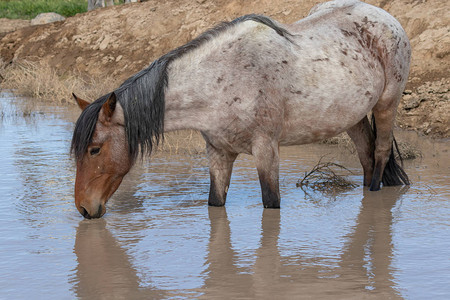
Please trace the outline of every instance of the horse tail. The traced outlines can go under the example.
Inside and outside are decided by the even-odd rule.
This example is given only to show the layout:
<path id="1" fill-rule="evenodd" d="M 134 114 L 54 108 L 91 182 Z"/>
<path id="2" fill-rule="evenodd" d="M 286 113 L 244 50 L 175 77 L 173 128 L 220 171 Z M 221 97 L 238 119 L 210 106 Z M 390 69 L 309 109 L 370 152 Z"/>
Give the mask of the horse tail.
<path id="1" fill-rule="evenodd" d="M 403 160 L 396 140 L 393 135 L 393 144 L 391 148 L 391 152 L 387 162 L 382 176 L 382 180 L 383 186 L 408 185 L 410 184 L 409 178 L 403 168 Z M 374 115 L 372 113 L 372 129 L 374 137 L 376 138 L 377 134 L 375 119 Z M 400 165 L 395 158 L 394 145 L 398 155 L 398 157 L 400 160 Z"/>

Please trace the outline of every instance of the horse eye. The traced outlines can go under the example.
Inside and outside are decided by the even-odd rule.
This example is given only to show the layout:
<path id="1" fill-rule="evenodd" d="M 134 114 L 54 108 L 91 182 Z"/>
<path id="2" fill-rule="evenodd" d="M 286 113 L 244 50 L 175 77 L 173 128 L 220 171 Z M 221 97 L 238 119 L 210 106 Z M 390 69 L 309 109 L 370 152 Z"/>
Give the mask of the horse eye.
<path id="1" fill-rule="evenodd" d="M 99 153 L 100 151 L 100 147 L 93 147 L 95 148 L 91 148 L 89 152 L 91 156 L 93 156 Z"/>

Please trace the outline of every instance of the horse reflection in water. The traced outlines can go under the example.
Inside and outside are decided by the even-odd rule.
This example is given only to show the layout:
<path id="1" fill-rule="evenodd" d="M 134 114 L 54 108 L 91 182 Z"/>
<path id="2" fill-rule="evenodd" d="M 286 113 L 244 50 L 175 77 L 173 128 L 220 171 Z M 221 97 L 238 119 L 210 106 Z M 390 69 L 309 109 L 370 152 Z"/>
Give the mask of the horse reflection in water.
<path id="1" fill-rule="evenodd" d="M 337 266 L 330 266 L 330 257 L 317 257 L 317 249 L 311 249 L 311 244 L 299 246 L 305 253 L 292 254 L 292 250 L 288 251 L 289 255 L 281 255 L 279 241 L 282 219 L 279 210 L 264 210 L 261 221 L 261 237 L 253 265 L 247 268 L 239 267 L 239 255 L 232 248 L 230 226 L 225 209 L 210 208 L 209 212 L 211 231 L 207 261 L 208 269 L 205 284 L 200 291 L 205 291 L 204 298 L 209 299 L 217 295 L 226 295 L 230 298 L 269 298 L 281 295 L 285 298 L 299 299 L 299 295 L 306 295 L 310 298 L 337 298 L 354 298 L 361 299 L 371 297 L 386 299 L 401 299 L 400 293 L 395 287 L 392 264 L 393 252 L 392 230 L 393 218 L 392 211 L 400 198 L 409 188 L 392 187 L 379 193 L 364 192 L 360 211 L 351 232 L 345 237 L 346 242 L 337 260 Z"/>
<path id="2" fill-rule="evenodd" d="M 225 208 L 210 207 L 208 211 L 210 226 L 210 232 L 205 261 L 197 262 L 208 267 L 197 276 L 204 278 L 203 286 L 190 290 L 177 289 L 169 290 L 159 290 L 153 282 L 145 287 L 134 266 L 140 265 L 140 261 L 132 261 L 123 244 L 118 242 L 108 227 L 115 227 L 114 223 L 107 226 L 105 220 L 81 221 L 78 227 L 74 249 L 78 264 L 73 281 L 77 297 L 85 297 L 149 299 L 156 299 L 197 294 L 196 298 L 209 299 L 219 296 L 226 298 L 272 298 L 282 295 L 286 298 L 298 298 L 300 294 L 315 298 L 352 298 L 371 298 L 394 299 L 401 298 L 399 291 L 395 289 L 392 264 L 394 243 L 392 239 L 393 211 L 407 188 L 392 187 L 377 193 L 364 192 L 359 213 L 349 234 L 344 237 L 345 243 L 336 259 L 337 266 L 330 262 L 330 257 L 320 257 L 310 243 L 301 245 L 296 254 L 292 249 L 283 256 L 280 246 L 280 236 L 283 220 L 280 210 L 263 210 L 260 230 L 261 236 L 251 265 L 243 266 L 236 245 L 232 245 L 232 232 L 229 219 Z M 288 234 L 287 238 L 302 239 L 300 230 L 297 236 Z M 180 273 L 193 271 L 177 266 Z M 190 261 L 192 253 L 186 253 L 184 260 Z M 146 274 L 146 279 L 151 278 L 157 274 Z M 134 236 L 131 244 L 137 243 Z M 140 231 L 146 225 L 139 225 Z M 248 254 L 248 248 L 244 252 Z"/>
<path id="3" fill-rule="evenodd" d="M 222 24 L 156 60 L 148 67 L 127 80 L 117 89 L 90 104 L 74 95 L 83 111 L 76 124 L 72 141 L 72 149 L 77 161 L 77 171 L 75 187 L 75 203 L 80 213 L 87 218 L 99 218 L 105 213 L 105 204 L 118 187 L 140 154 L 149 154 L 159 142 L 164 132 L 182 129 L 193 129 L 201 132 L 206 142 L 211 181 L 208 204 L 212 206 L 224 206 L 228 191 L 233 163 L 240 152 L 254 155 L 261 186 L 263 206 L 267 208 L 280 208 L 279 175 L 279 146 L 305 144 L 332 137 L 346 130 L 355 144 L 364 172 L 364 184 L 374 191 L 379 190 L 381 185 L 393 185 L 408 184 L 408 177 L 394 159 L 392 130 L 397 106 L 408 77 L 411 50 L 407 36 L 399 23 L 382 9 L 354 0 L 325 2 L 313 8 L 309 16 L 293 24 L 282 25 L 265 16 L 247 15 L 230 22 Z M 367 115 L 371 110 L 374 120 L 371 128 Z"/>

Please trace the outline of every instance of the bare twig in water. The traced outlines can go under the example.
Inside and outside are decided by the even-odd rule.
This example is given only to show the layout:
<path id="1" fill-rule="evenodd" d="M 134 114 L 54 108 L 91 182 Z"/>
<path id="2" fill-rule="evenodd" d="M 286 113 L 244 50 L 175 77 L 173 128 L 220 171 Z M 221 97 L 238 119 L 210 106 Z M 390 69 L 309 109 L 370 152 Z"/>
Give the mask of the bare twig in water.
<path id="1" fill-rule="evenodd" d="M 354 174 L 345 167 L 339 164 L 331 162 L 322 162 L 323 157 L 321 157 L 318 163 L 314 166 L 312 170 L 308 172 L 306 172 L 303 178 L 298 180 L 296 186 L 301 188 L 304 192 L 307 189 L 311 189 L 314 191 L 318 191 L 329 194 L 334 194 L 346 191 L 355 188 L 357 185 L 352 182 L 348 180 L 342 175 L 338 175 L 335 170 L 336 169 L 343 170 L 351 174 Z"/>

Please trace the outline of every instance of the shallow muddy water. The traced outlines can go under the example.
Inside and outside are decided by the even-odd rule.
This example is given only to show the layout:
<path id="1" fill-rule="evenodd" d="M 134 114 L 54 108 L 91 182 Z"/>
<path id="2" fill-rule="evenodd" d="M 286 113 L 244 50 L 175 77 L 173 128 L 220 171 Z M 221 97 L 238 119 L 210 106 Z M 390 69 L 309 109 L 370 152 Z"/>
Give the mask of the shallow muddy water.
<path id="1" fill-rule="evenodd" d="M 209 178 L 205 155 L 157 153 L 152 159 L 136 166 L 107 205 L 107 214 L 100 220 L 83 220 L 73 204 L 74 163 L 69 154 L 69 145 L 78 110 L 29 104 L 30 100 L 15 99 L 3 93 L 0 97 L 0 251 L 0 298 L 11 299 L 109 299 L 210 298 L 349 299 L 447 299 L 450 295 L 450 232 L 449 143 L 428 140 L 411 133 L 397 133 L 398 139 L 407 141 L 422 150 L 422 158 L 404 162 L 413 184 L 408 188 L 389 187 L 377 192 L 369 192 L 361 186 L 362 173 L 356 156 L 336 146 L 316 145 L 282 148 L 281 177 L 282 208 L 278 210 L 264 210 L 261 203 L 259 185 L 251 156 L 240 156 L 235 166 L 226 207 L 214 208 L 207 206 Z M 350 178 L 360 186 L 347 192 L 335 195 L 306 194 L 294 183 L 324 155 L 326 159 L 344 165 L 356 174 Z"/>

